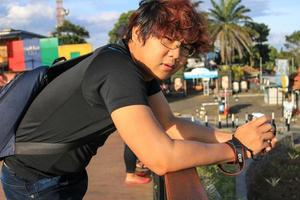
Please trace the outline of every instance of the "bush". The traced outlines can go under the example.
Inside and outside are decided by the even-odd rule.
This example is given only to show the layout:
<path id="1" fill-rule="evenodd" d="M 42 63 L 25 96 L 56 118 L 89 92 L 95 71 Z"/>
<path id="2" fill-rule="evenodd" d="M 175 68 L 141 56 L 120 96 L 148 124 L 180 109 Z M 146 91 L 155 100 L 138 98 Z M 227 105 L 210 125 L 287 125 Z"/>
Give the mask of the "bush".
<path id="1" fill-rule="evenodd" d="M 225 175 L 220 172 L 217 166 L 213 165 L 215 166 L 212 166 L 198 167 L 197 170 L 203 184 L 207 192 L 209 200 L 213 200 L 221 199 L 224 200 L 231 200 L 235 199 L 235 177 Z"/>
<path id="2" fill-rule="evenodd" d="M 261 160 L 257 162 L 252 162 L 247 173 L 248 200 L 252 200 L 300 200 L 300 153 L 298 152 L 289 145 L 289 143 L 282 141 L 266 156 Z"/>

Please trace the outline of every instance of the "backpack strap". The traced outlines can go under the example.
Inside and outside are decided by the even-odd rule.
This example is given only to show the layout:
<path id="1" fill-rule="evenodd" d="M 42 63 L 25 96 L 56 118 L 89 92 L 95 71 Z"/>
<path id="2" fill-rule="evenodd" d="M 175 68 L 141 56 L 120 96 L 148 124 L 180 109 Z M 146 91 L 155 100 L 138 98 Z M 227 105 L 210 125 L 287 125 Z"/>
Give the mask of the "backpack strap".
<path id="1" fill-rule="evenodd" d="M 15 144 L 15 154 L 22 155 L 41 155 L 58 154 L 64 152 L 66 152 L 77 147 L 80 144 L 74 143 L 50 143 L 34 142 L 36 143 L 30 142 L 18 142 L 16 143 Z"/>
<path id="2" fill-rule="evenodd" d="M 59 154 L 63 152 L 67 152 L 71 150 L 75 149 L 90 142 L 97 141 L 98 141 L 99 137 L 107 137 L 111 134 L 110 130 L 114 129 L 115 131 L 114 125 L 109 125 L 103 130 L 103 134 L 99 135 L 99 131 L 85 138 L 81 138 L 73 142 L 67 143 L 54 143 L 34 142 L 19 142 L 15 143 L 15 154 L 22 155 L 42 155 Z"/>

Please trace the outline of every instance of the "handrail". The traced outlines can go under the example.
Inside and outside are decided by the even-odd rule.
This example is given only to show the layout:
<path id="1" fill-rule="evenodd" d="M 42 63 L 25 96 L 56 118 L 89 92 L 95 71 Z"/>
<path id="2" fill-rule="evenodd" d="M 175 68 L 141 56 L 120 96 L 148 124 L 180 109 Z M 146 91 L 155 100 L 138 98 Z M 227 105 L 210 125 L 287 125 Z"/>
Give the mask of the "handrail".
<path id="1" fill-rule="evenodd" d="M 169 173 L 165 175 L 165 185 L 167 197 L 167 200 L 208 200 L 208 198 L 205 190 L 203 186 L 197 173 L 196 168 L 189 168 L 191 169 L 187 169 L 175 172 Z"/>
<path id="2" fill-rule="evenodd" d="M 161 200 L 163 199 L 172 200 L 208 200 L 207 194 L 203 186 L 197 173 L 196 168 L 191 168 L 189 169 L 182 170 L 177 172 L 167 173 L 164 177 L 164 178 L 165 185 L 158 184 L 160 188 L 160 192 L 162 191 L 166 193 L 167 194 L 162 194 L 160 193 L 158 198 L 153 198 Z"/>

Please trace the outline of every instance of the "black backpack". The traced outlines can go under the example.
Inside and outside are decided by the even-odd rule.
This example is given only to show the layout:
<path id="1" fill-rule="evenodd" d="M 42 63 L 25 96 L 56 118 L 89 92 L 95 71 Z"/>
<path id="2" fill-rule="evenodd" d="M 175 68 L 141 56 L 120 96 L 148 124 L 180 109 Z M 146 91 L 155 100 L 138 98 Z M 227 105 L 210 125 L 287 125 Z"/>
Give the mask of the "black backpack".
<path id="1" fill-rule="evenodd" d="M 18 127 L 27 110 L 37 95 L 41 92 L 43 88 L 58 76 L 91 55 L 93 54 L 91 53 L 66 61 L 61 62 L 61 59 L 56 60 L 51 67 L 42 66 L 30 71 L 26 71 L 16 76 L 13 80 L 0 90 L 0 159 L 3 159 L 4 157 L 16 154 L 41 154 L 58 153 L 72 148 L 77 145 L 72 143 L 64 144 L 40 143 L 15 143 L 15 134 Z"/>

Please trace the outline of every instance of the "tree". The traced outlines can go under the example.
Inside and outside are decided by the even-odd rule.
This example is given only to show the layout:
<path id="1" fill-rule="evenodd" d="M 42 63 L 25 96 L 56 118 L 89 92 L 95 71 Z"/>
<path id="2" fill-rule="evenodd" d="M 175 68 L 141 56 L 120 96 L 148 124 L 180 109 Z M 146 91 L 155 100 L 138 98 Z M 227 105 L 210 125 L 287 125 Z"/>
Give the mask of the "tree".
<path id="1" fill-rule="evenodd" d="M 133 11 L 129 11 L 125 13 L 123 13 L 121 14 L 118 20 L 114 25 L 113 29 L 109 32 L 109 41 L 110 43 L 114 43 L 121 39 L 126 32 L 127 31 L 126 28 L 128 24 L 129 19 Z"/>
<path id="2" fill-rule="evenodd" d="M 296 65 L 300 65 L 300 31 L 296 31 L 292 33 L 292 34 L 285 37 L 286 39 L 286 41 L 285 46 L 287 50 L 291 55 L 294 59 Z"/>
<path id="3" fill-rule="evenodd" d="M 219 5 L 214 1 L 216 0 L 211 0 L 212 6 L 209 13 L 210 28 L 213 42 L 219 47 L 221 56 L 222 62 L 227 64 L 232 62 L 235 54 L 238 54 L 239 58 L 241 58 L 245 55 L 245 51 L 251 53 L 250 47 L 252 46 L 252 40 L 249 28 L 244 26 L 245 22 L 253 20 L 249 16 L 245 15 L 251 10 L 240 4 L 241 0 L 221 0 Z"/>
<path id="4" fill-rule="evenodd" d="M 270 28 L 269 30 L 268 26 L 263 23 L 247 22 L 245 24 L 246 28 L 247 27 L 251 30 L 250 35 L 254 44 L 254 45 L 251 49 L 251 54 L 248 55 L 250 62 L 252 66 L 259 66 L 259 59 L 262 58 L 263 63 L 269 61 L 269 56 L 268 58 L 269 50 L 270 50 L 268 44 L 265 43 L 269 40 L 268 39 Z"/>
<path id="5" fill-rule="evenodd" d="M 61 26 L 56 27 L 55 31 L 53 33 L 52 31 L 52 36 L 57 37 L 58 37 L 59 43 L 60 45 L 67 44 L 75 44 L 86 43 L 86 42 L 85 38 L 89 38 L 89 32 L 84 28 L 78 25 L 76 25 L 67 20 L 65 20 Z"/>
<path id="6" fill-rule="evenodd" d="M 263 64 L 263 68 L 270 73 L 274 72 L 275 62 L 275 61 L 279 56 L 279 54 L 276 48 L 272 46 L 268 46 L 268 61 L 267 61 Z"/>
<path id="7" fill-rule="evenodd" d="M 299 52 L 300 50 L 300 31 L 296 31 L 291 34 L 292 35 L 285 36 L 286 40 L 286 42 L 285 47 L 290 50 L 297 51 Z"/>
<path id="8" fill-rule="evenodd" d="M 268 41 L 268 38 L 270 30 L 266 24 L 262 23 L 251 22 L 247 22 L 246 21 L 245 26 L 250 28 L 252 30 L 251 35 L 252 38 L 255 43 L 261 45 L 265 42 Z"/>

